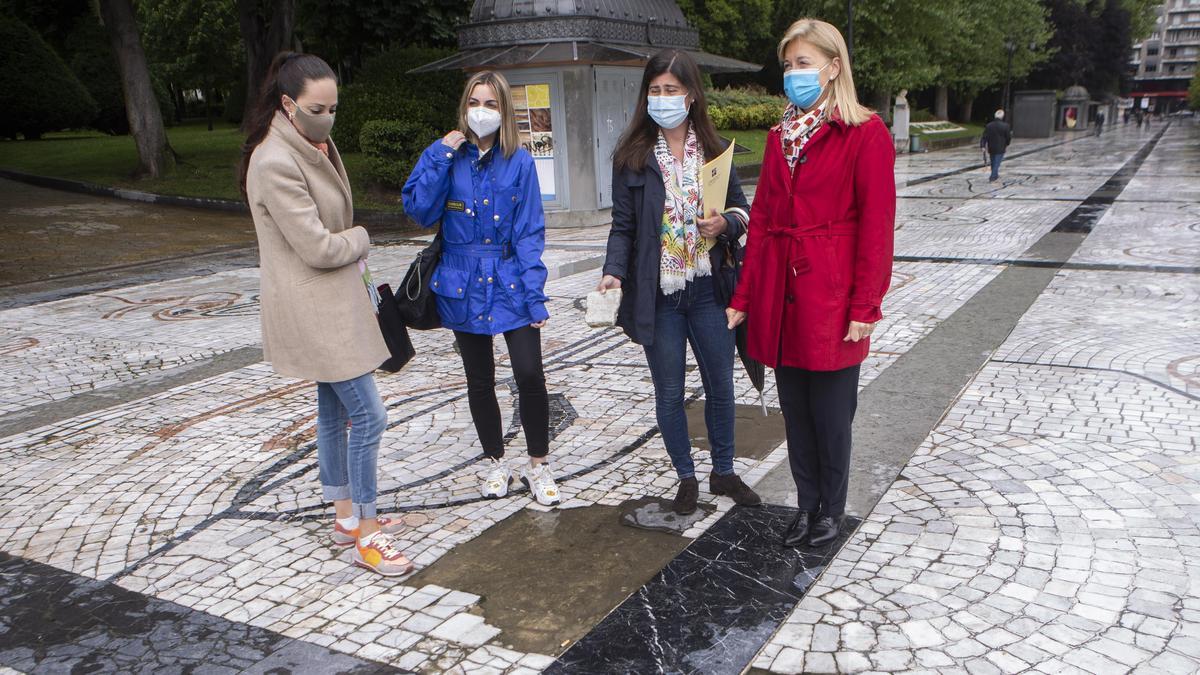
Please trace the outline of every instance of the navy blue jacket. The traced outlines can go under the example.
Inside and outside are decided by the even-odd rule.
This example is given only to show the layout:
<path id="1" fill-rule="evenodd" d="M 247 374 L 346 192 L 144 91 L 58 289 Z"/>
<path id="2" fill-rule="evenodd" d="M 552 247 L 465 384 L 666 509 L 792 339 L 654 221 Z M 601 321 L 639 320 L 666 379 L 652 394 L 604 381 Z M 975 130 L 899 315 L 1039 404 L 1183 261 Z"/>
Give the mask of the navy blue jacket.
<path id="1" fill-rule="evenodd" d="M 622 298 L 616 322 L 636 344 L 649 346 L 654 343 L 656 298 L 659 293 L 659 277 L 661 261 L 661 232 L 666 196 L 663 175 L 654 156 L 651 152 L 642 170 L 614 169 L 612 181 L 612 221 L 603 273 L 622 279 Z M 718 238 L 736 240 L 745 233 L 745 222 L 729 211 L 736 208 L 744 215 L 750 210 L 735 169 L 731 171 L 726 198 L 727 231 Z M 698 278 L 695 283 L 709 282 L 716 283 L 719 266 L 717 256 L 723 247 L 714 248 L 713 278 L 709 279 Z"/>
<path id="2" fill-rule="evenodd" d="M 470 333 L 494 335 L 547 319 L 545 284 L 548 271 L 542 261 L 545 239 L 545 225 L 539 185 L 532 156 L 522 148 L 506 159 L 497 147 L 480 158 L 477 146 L 465 142 L 457 153 L 439 140 L 430 145 L 423 153 L 403 188 L 403 203 L 407 214 L 424 227 L 431 227 L 441 220 L 444 242 L 442 258 L 431 282 L 444 327 Z"/>

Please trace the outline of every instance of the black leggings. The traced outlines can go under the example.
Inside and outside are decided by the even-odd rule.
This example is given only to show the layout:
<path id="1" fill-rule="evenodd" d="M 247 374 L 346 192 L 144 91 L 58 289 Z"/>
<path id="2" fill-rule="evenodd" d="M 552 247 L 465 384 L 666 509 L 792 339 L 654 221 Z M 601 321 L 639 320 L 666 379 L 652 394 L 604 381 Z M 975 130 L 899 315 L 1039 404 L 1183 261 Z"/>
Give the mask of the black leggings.
<path id="1" fill-rule="evenodd" d="M 549 450 L 549 400 L 544 377 L 539 329 L 527 325 L 504 333 L 518 390 L 518 406 L 519 416 L 528 444 L 528 454 L 532 457 L 545 457 Z M 500 409 L 495 392 L 495 366 L 493 336 L 455 331 L 467 379 L 469 408 L 486 456 L 499 459 L 504 456 L 504 441 Z"/>
<path id="2" fill-rule="evenodd" d="M 847 498 L 851 451 L 851 429 L 857 405 L 860 365 L 834 371 L 814 371 L 785 367 L 777 368 L 775 373 L 781 410 L 784 416 L 790 465 L 798 493 L 798 505 L 801 510 L 839 517 L 843 515 Z"/>

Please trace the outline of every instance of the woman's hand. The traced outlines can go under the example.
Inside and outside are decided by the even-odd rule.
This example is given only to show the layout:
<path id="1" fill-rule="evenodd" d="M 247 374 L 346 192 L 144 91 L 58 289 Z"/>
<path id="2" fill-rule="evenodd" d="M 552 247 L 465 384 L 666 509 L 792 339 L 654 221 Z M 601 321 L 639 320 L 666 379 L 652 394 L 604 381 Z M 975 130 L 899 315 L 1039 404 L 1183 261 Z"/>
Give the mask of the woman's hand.
<path id="1" fill-rule="evenodd" d="M 549 319 L 548 318 L 544 320 L 536 323 L 529 324 L 532 328 L 541 329 L 547 325 Z"/>
<path id="2" fill-rule="evenodd" d="M 854 321 L 850 321 L 847 335 L 844 338 L 843 342 L 858 342 L 869 337 L 872 333 L 876 324 L 874 323 L 865 323 Z"/>
<path id="3" fill-rule="evenodd" d="M 697 227 L 701 235 L 707 238 L 715 238 L 726 232 L 728 224 L 723 215 L 719 214 L 715 209 L 710 209 L 710 217 L 697 220 Z"/>
<path id="4" fill-rule="evenodd" d="M 727 321 L 729 330 L 732 330 L 745 321 L 747 315 L 746 312 L 741 311 L 731 308 L 726 308 Z"/>
<path id="5" fill-rule="evenodd" d="M 622 284 L 621 279 L 612 275 L 604 275 L 596 288 L 601 294 L 605 294 L 610 289 L 620 289 Z"/>
<path id="6" fill-rule="evenodd" d="M 462 144 L 466 141 L 466 137 L 461 131 L 453 130 L 446 134 L 442 141 L 443 144 L 451 148 L 455 151 L 459 150 Z"/>

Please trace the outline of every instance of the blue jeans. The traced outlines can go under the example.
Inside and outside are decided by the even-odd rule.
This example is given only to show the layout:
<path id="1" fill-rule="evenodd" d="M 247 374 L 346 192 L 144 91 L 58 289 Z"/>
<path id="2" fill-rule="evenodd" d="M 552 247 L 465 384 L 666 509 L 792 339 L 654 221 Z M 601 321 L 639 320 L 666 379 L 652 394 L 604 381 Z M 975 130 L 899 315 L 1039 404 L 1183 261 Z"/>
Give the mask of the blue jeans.
<path id="1" fill-rule="evenodd" d="M 703 277 L 687 284 L 684 290 L 666 297 L 659 291 L 656 306 L 654 342 L 645 348 L 655 391 L 657 421 L 668 453 L 680 479 L 693 477 L 695 473 L 685 408 L 684 385 L 686 370 L 686 345 L 690 343 L 700 371 L 705 393 L 705 417 L 715 474 L 733 475 L 735 409 L 732 371 L 735 351 L 735 333 L 727 328 L 726 310 L 715 301 L 712 278 Z"/>
<path id="2" fill-rule="evenodd" d="M 378 451 L 382 435 L 387 425 L 387 413 L 375 384 L 373 373 L 368 373 L 355 379 L 331 383 L 318 383 L 318 453 L 319 475 L 324 499 L 330 501 L 351 499 L 355 516 L 362 518 L 376 518 L 376 472 Z"/>
<path id="3" fill-rule="evenodd" d="M 997 180 L 999 177 L 999 169 L 1004 156 L 1004 152 L 999 154 L 990 154 L 991 170 L 990 180 Z"/>

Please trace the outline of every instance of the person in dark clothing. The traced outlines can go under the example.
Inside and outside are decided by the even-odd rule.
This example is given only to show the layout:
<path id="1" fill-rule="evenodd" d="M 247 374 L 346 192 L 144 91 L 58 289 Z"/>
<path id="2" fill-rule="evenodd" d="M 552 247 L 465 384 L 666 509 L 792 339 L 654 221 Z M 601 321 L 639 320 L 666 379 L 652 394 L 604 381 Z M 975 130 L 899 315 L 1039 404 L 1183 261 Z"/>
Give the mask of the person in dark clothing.
<path id="1" fill-rule="evenodd" d="M 1105 113 L 1098 111 L 1095 118 L 1096 132 L 1095 132 L 1097 136 L 1100 136 L 1102 133 L 1106 118 Z"/>
<path id="2" fill-rule="evenodd" d="M 1012 132 L 1009 124 L 1003 121 L 1004 115 L 1004 110 L 996 110 L 993 120 L 987 124 L 981 138 L 980 147 L 985 149 L 990 158 L 991 171 L 989 182 L 997 180 L 999 176 L 999 168 L 1007 148 L 1012 138 Z"/>

